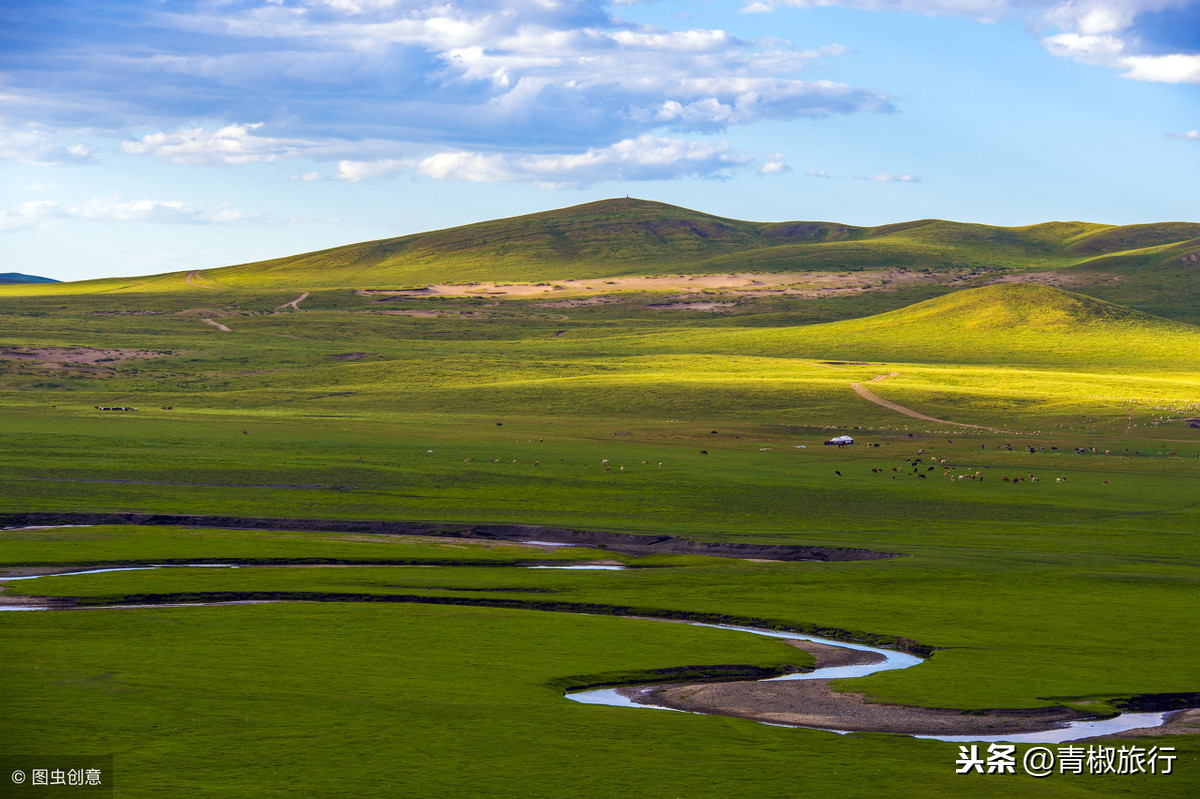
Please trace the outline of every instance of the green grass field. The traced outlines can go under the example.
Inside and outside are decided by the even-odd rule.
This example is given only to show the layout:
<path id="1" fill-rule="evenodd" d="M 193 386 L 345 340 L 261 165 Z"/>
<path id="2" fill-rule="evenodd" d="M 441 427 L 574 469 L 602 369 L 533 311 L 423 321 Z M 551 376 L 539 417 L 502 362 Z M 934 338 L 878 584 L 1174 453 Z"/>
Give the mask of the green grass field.
<path id="1" fill-rule="evenodd" d="M 589 608 L 725 616 L 867 640 L 905 639 L 936 651 L 924 664 L 847 683 L 874 700 L 976 711 L 1200 691 L 1194 648 L 1200 548 L 1200 412 L 1199 331 L 1159 273 L 1144 265 L 1195 237 L 1195 226 L 1050 225 L 1010 230 L 932 222 L 869 230 L 832 225 L 781 228 L 669 212 L 588 208 L 472 229 L 491 250 L 456 231 L 222 271 L 108 282 L 0 287 L 0 512 L 114 512 L 545 525 L 720 541 L 862 547 L 903 556 L 864 562 L 770 562 L 331 533 L 112 526 L 0 531 L 0 567 L 235 559 L 244 568 L 125 571 L 7 583 L 5 595 L 66 596 L 101 605 L 149 595 L 201 598 L 277 593 L 323 601 L 237 606 L 1 613 L 0 736 L 16 753 L 113 752 L 121 796 L 706 797 L 888 796 L 1194 796 L 1200 788 L 1200 733 L 1139 742 L 1177 747 L 1173 775 L 955 775 L 957 745 L 898 736 L 783 729 L 738 719 L 578 705 L 561 698 L 564 684 L 624 680 L 675 667 L 807 665 L 808 656 L 781 643 L 717 630 L 572 612 Z M 837 250 L 869 264 L 871 247 L 883 262 L 917 250 L 949 269 L 1058 269 L 1085 274 L 1100 259 L 1126 258 L 1128 304 L 1106 277 L 1081 294 L 1038 285 L 913 284 L 849 296 L 701 295 L 738 303 L 725 313 L 655 310 L 670 292 L 613 291 L 597 304 L 548 308 L 540 299 L 445 297 L 380 302 L 351 291 L 433 278 L 529 280 L 650 272 L 644 262 L 675 251 L 657 273 L 776 265 L 815 269 Z M 527 561 L 624 561 L 626 571 L 525 570 Z M 915 418 L 860 398 L 852 382 L 895 404 L 944 422 Z M 252 567 L 312 558 L 371 565 Z M 859 442 L 842 450 L 821 443 L 842 432 Z M 299 311 L 277 308 L 310 290 Z"/>

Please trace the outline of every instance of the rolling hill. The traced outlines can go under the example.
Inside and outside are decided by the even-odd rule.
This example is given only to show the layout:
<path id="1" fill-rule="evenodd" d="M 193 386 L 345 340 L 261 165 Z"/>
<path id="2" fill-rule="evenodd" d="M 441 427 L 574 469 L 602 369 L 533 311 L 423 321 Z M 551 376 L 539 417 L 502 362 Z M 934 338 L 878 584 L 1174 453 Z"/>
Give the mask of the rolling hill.
<path id="1" fill-rule="evenodd" d="M 206 279 L 229 285 L 299 285 L 371 287 L 471 281 L 532 281 L 639 274 L 710 273 L 729 271 L 809 271 L 867 268 L 903 268 L 913 270 L 1026 270 L 1067 267 L 1118 254 L 1130 254 L 1188 242 L 1200 250 L 1200 224 L 1174 223 L 1120 227 L 1085 223 L 1053 223 L 1014 228 L 925 220 L 868 228 L 825 222 L 753 222 L 723 218 L 661 203 L 626 198 L 606 200 L 545 212 L 349 246 L 203 272 Z"/>
<path id="2" fill-rule="evenodd" d="M 0 273 L 0 284 L 23 284 L 34 283 L 38 284 L 49 283 L 56 283 L 61 282 L 50 278 L 23 274 L 21 273 L 9 272 L 11 273 Z"/>
<path id="3" fill-rule="evenodd" d="M 808 358 L 828 358 L 833 354 L 849 360 L 943 363 L 1033 364 L 1068 369 L 1082 366 L 1108 369 L 1189 368 L 1200 345 L 1200 328 L 1054 287 L 1028 283 L 1008 283 L 961 290 L 892 311 L 838 322 L 756 331 L 743 330 L 686 335 L 688 346 L 704 349 L 700 335 L 707 335 L 713 352 L 755 352 L 759 354 Z"/>
<path id="4" fill-rule="evenodd" d="M 829 222 L 754 222 L 720 217 L 662 203 L 622 197 L 560 209 L 221 268 L 64 284 L 10 285 L 0 288 L 0 296 L 95 294 L 122 295 L 200 294 L 227 302 L 254 292 L 416 288 L 431 284 L 484 282 L 527 283 L 637 275 L 717 274 L 743 272 L 777 274 L 904 272 L 927 286 L 923 295 L 911 293 L 887 304 L 892 308 L 929 295 L 1006 279 L 1036 280 L 1183 321 L 1200 322 L 1200 224 L 1183 222 L 1119 226 L 1080 222 L 1052 222 L 1020 227 L 1001 227 L 936 220 L 920 220 L 874 227 L 861 227 Z"/>

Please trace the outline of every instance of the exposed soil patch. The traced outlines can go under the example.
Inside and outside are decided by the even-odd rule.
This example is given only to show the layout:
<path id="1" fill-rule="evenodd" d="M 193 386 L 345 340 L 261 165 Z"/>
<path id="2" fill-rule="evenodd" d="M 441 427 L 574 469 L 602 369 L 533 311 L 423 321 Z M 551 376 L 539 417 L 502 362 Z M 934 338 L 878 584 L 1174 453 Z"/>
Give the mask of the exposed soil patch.
<path id="1" fill-rule="evenodd" d="M 1174 712 L 1167 716 L 1164 724 L 1158 727 L 1140 728 L 1117 733 L 1106 737 L 1132 738 L 1145 737 L 1152 737 L 1181 734 L 1200 735 L 1200 709 L 1193 708 Z"/>
<path id="2" fill-rule="evenodd" d="M 565 298 L 554 302 L 552 307 L 576 307 L 601 301 L 612 301 L 599 293 L 639 291 L 680 291 L 690 294 L 719 289 L 754 296 L 786 295 L 813 298 L 852 294 L 917 283 L 956 285 L 964 282 L 945 274 L 912 272 L 902 269 L 846 272 L 798 272 L 765 274 L 747 273 L 641 276 L 569 280 L 535 283 L 510 283 L 476 282 L 460 284 L 433 284 L 418 288 L 398 289 L 361 289 L 354 292 L 360 296 L 387 299 L 442 297 L 448 296 L 525 298 L 554 293 L 586 296 Z"/>
<path id="3" fill-rule="evenodd" d="M 1076 287 L 1101 283 L 1121 283 L 1125 279 L 1121 276 L 1092 273 L 1083 274 L 1067 272 L 1050 271 L 999 276 L 988 280 L 985 284 L 1010 283 L 1033 283 L 1063 288 Z"/>
<path id="4" fill-rule="evenodd" d="M 997 735 L 1048 730 L 1085 717 L 1065 707 L 975 711 L 869 703 L 864 694 L 833 691 L 828 680 L 792 680 L 786 681 L 717 683 L 663 687 L 649 690 L 631 691 L 626 696 L 641 704 L 654 704 L 695 712 L 733 716 L 771 723 L 839 730 L 889 732 L 922 735 Z"/>
<path id="5" fill-rule="evenodd" d="M 207 308 L 195 308 L 187 309 L 174 313 L 177 316 L 192 318 L 223 318 L 235 315 L 227 310 L 209 307 Z"/>
<path id="6" fill-rule="evenodd" d="M 163 357 L 171 353 L 148 350 L 91 348 L 87 347 L 45 347 L 39 348 L 17 347 L 0 347 L 0 360 L 11 360 L 24 361 L 50 367 L 59 367 L 67 365 L 95 365 L 99 363 L 118 362 L 131 360 Z"/>
<path id="7" fill-rule="evenodd" d="M 713 312 L 736 306 L 736 302 L 674 302 L 668 303 L 647 304 L 647 308 L 658 310 L 679 310 L 702 311 Z"/>

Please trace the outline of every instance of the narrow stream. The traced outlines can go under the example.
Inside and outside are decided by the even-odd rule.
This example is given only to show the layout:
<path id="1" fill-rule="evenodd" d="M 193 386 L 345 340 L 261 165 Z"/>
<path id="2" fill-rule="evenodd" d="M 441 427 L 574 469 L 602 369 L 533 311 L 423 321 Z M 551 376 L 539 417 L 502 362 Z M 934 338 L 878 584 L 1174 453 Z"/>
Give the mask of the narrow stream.
<path id="1" fill-rule="evenodd" d="M 852 650 L 873 653 L 883 657 L 878 663 L 822 668 L 806 673 L 789 674 L 763 680 L 768 681 L 823 679 L 842 679 L 867 676 L 882 671 L 911 668 L 923 662 L 922 658 L 907 653 L 802 634 L 742 626 L 701 623 L 643 617 L 651 620 L 728 630 L 781 639 L 802 640 Z M 971 735 L 964 736 L 915 735 L 911 737 L 960 742 L 1060 743 L 1133 729 L 1160 726 L 1165 722 L 1167 712 L 1121 714 L 1111 719 L 1067 722 L 1066 727 L 1038 732 L 988 736 Z M 565 698 L 584 704 L 682 711 L 659 705 L 636 703 L 613 687 L 568 693 Z M 112 572 L 174 568 L 240 568 L 233 564 L 207 564 L 169 564 L 91 569 L 53 574 L 0 578 L 0 582 Z M 86 608 L 91 610 L 196 606 L 200 604 L 262 604 L 256 601 L 236 601 L 217 603 L 188 603 L 176 605 L 129 605 Z M 551 565 L 525 567 L 555 569 L 620 569 L 624 567 L 589 565 Z M 0 611 L 36 611 L 50 608 L 27 606 L 0 606 Z M 642 695 L 658 686 L 630 686 Z M 843 734 L 850 731 L 822 728 L 813 728 Z M 767 723 L 771 726 L 794 726 L 776 723 Z"/>
<path id="2" fill-rule="evenodd" d="M 1065 727 L 1038 732 L 988 736 L 974 735 L 959 736 L 915 735 L 911 737 L 956 742 L 1060 743 L 1133 729 L 1160 726 L 1165 722 L 1167 712 L 1121 714 L 1111 719 L 1067 722 Z M 847 643 L 814 636 L 741 626 L 682 622 L 696 626 L 725 629 L 762 636 L 805 641 L 881 655 L 884 659 L 877 663 L 851 666 L 820 668 L 808 673 L 785 675 L 764 680 L 841 679 L 866 676 L 883 671 L 910 668 L 923 662 L 922 658 L 905 653 L 859 644 Z M 691 712 L 650 703 L 639 703 L 619 693 L 617 688 L 602 688 L 569 693 L 565 697 L 578 703 Z M 644 695 L 658 686 L 631 686 L 640 695 Z M 851 731 L 826 728 L 808 728 L 843 734 Z M 803 728 L 798 725 L 761 722 L 773 726 Z"/>

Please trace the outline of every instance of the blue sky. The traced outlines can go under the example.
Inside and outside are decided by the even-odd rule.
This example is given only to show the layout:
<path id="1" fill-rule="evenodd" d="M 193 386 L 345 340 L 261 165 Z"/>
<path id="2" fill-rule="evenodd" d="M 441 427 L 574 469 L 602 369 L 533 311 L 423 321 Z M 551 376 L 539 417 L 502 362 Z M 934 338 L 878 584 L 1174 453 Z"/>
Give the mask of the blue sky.
<path id="1" fill-rule="evenodd" d="M 207 268 L 627 195 L 677 204 L 720 215 L 761 221 L 824 220 L 869 225 L 932 217 L 1005 226 L 1070 219 L 1120 224 L 1200 218 L 1200 0 L 659 0 L 609 3 L 580 0 L 65 0 L 51 3 L 8 0 L 0 15 L 0 269 L 69 279 Z"/>

